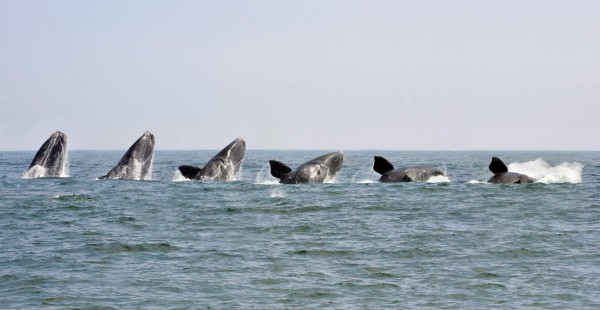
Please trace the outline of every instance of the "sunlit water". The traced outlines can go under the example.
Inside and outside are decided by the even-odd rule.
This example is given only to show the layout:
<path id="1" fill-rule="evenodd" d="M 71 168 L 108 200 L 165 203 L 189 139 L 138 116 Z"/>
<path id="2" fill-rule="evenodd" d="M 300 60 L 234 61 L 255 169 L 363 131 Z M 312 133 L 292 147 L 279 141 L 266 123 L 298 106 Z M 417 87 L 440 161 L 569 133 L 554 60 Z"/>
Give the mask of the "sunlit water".
<path id="1" fill-rule="evenodd" d="M 269 174 L 268 159 L 276 159 L 294 167 L 325 152 L 299 151 L 248 151 L 237 182 L 178 182 L 177 166 L 184 164 L 203 166 L 217 151 L 155 151 L 153 181 L 95 180 L 110 170 L 124 152 L 70 151 L 70 178 L 20 179 L 36 152 L 0 152 L 0 309 L 127 308 L 179 309 L 184 308 L 339 308 L 541 308 L 594 309 L 600 306 L 600 152 L 344 152 L 345 162 L 333 183 L 306 185 L 279 185 Z M 372 168 L 373 155 L 382 155 L 397 166 L 430 165 L 445 169 L 449 180 L 439 178 L 428 183 L 380 184 Z M 491 173 L 486 169 L 493 155 L 502 158 L 512 171 L 527 170 L 545 183 L 518 185 L 485 184 Z"/>

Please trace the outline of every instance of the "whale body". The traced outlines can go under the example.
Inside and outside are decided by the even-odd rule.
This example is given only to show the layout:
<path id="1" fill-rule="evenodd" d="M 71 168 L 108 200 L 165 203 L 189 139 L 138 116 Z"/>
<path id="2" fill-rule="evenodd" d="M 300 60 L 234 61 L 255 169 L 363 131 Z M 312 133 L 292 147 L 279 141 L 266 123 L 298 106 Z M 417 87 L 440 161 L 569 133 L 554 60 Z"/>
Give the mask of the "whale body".
<path id="1" fill-rule="evenodd" d="M 445 176 L 445 172 L 438 168 L 426 166 L 407 167 L 395 169 L 391 163 L 381 156 L 374 156 L 374 162 L 373 169 L 381 175 L 379 182 L 425 182 L 434 176 Z"/>
<path id="2" fill-rule="evenodd" d="M 239 171 L 245 154 L 246 144 L 243 138 L 239 137 L 232 142 L 210 159 L 203 168 L 187 165 L 178 166 L 178 169 L 182 175 L 186 178 L 194 180 L 220 180 L 227 181 L 234 180 Z"/>
<path id="3" fill-rule="evenodd" d="M 23 176 L 23 178 L 54 177 L 65 177 L 67 173 L 67 135 L 59 131 L 55 131 L 45 142 L 40 148 L 34 157 L 28 169 Z"/>
<path id="4" fill-rule="evenodd" d="M 143 180 L 147 180 L 151 179 L 153 151 L 155 142 L 154 135 L 147 130 L 140 138 L 136 140 L 120 160 L 116 166 L 109 171 L 106 175 L 99 177 L 99 179 L 120 179 Z"/>
<path id="5" fill-rule="evenodd" d="M 488 181 L 488 183 L 512 184 L 527 183 L 532 183 L 536 181 L 536 180 L 526 175 L 513 172 L 509 172 L 507 167 L 500 159 L 496 157 L 492 157 L 492 160 L 489 166 L 489 170 L 495 174 Z"/>
<path id="6" fill-rule="evenodd" d="M 295 170 L 280 162 L 275 160 L 270 160 L 269 162 L 271 169 L 271 175 L 276 178 L 280 179 L 280 183 L 288 184 L 311 183 L 322 183 L 331 180 L 341 168 L 343 161 L 343 154 L 340 152 L 334 152 L 325 154 L 311 160 L 301 165 Z"/>

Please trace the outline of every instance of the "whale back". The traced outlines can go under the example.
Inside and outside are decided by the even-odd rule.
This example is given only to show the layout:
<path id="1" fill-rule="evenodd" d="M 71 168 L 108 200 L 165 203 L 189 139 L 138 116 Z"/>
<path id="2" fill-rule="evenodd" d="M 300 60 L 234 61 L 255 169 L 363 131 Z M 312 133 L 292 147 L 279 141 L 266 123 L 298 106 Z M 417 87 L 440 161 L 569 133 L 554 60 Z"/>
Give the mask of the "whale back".
<path id="1" fill-rule="evenodd" d="M 511 184 L 517 184 L 534 183 L 536 180 L 526 175 L 513 172 L 507 172 L 503 173 L 496 174 L 489 179 L 488 183 Z"/>

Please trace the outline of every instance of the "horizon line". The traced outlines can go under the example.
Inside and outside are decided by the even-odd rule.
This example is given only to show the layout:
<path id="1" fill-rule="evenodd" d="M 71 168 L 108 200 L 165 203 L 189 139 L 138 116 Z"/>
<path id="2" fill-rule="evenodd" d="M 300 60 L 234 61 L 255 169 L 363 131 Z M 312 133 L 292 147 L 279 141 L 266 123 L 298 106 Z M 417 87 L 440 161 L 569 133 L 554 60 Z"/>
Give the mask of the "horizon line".
<path id="1" fill-rule="evenodd" d="M 292 152 L 297 151 L 339 151 L 343 152 L 348 151 L 370 151 L 393 152 L 397 151 L 416 152 L 431 152 L 435 151 L 440 152 L 489 152 L 493 151 L 502 152 L 599 152 L 600 149 L 520 149 L 374 149 L 367 149 L 369 148 L 361 149 L 310 149 L 306 148 L 292 149 L 279 149 L 260 148 L 256 149 L 247 149 L 247 151 L 288 151 Z M 215 149 L 156 149 L 153 151 L 219 151 L 221 148 Z M 127 151 L 127 148 L 123 149 L 68 149 L 68 151 Z M 0 150 L 0 152 L 34 152 L 40 149 L 31 149 L 29 150 Z"/>

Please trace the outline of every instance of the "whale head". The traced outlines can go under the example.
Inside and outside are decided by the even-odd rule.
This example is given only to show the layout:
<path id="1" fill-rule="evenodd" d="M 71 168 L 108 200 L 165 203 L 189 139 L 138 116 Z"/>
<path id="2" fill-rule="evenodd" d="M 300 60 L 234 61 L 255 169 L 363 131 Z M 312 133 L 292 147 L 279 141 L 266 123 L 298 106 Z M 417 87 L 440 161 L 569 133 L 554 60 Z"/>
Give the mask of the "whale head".
<path id="1" fill-rule="evenodd" d="M 142 136 L 135 141 L 123 156 L 115 167 L 111 169 L 108 173 L 99 179 L 121 179 L 144 180 L 151 179 L 151 172 L 153 155 L 153 151 L 155 143 L 155 137 L 151 132 L 145 131 Z"/>
<path id="2" fill-rule="evenodd" d="M 67 155 L 67 134 L 57 131 L 50 136 L 40 148 L 34 157 L 24 177 L 59 177 L 64 175 L 66 167 Z"/>
<path id="3" fill-rule="evenodd" d="M 149 131 L 145 131 L 141 137 L 132 145 L 127 153 L 131 152 L 130 157 L 135 159 L 140 162 L 146 163 L 147 162 L 151 162 L 153 155 L 153 151 L 155 143 L 155 138 L 153 134 Z"/>

